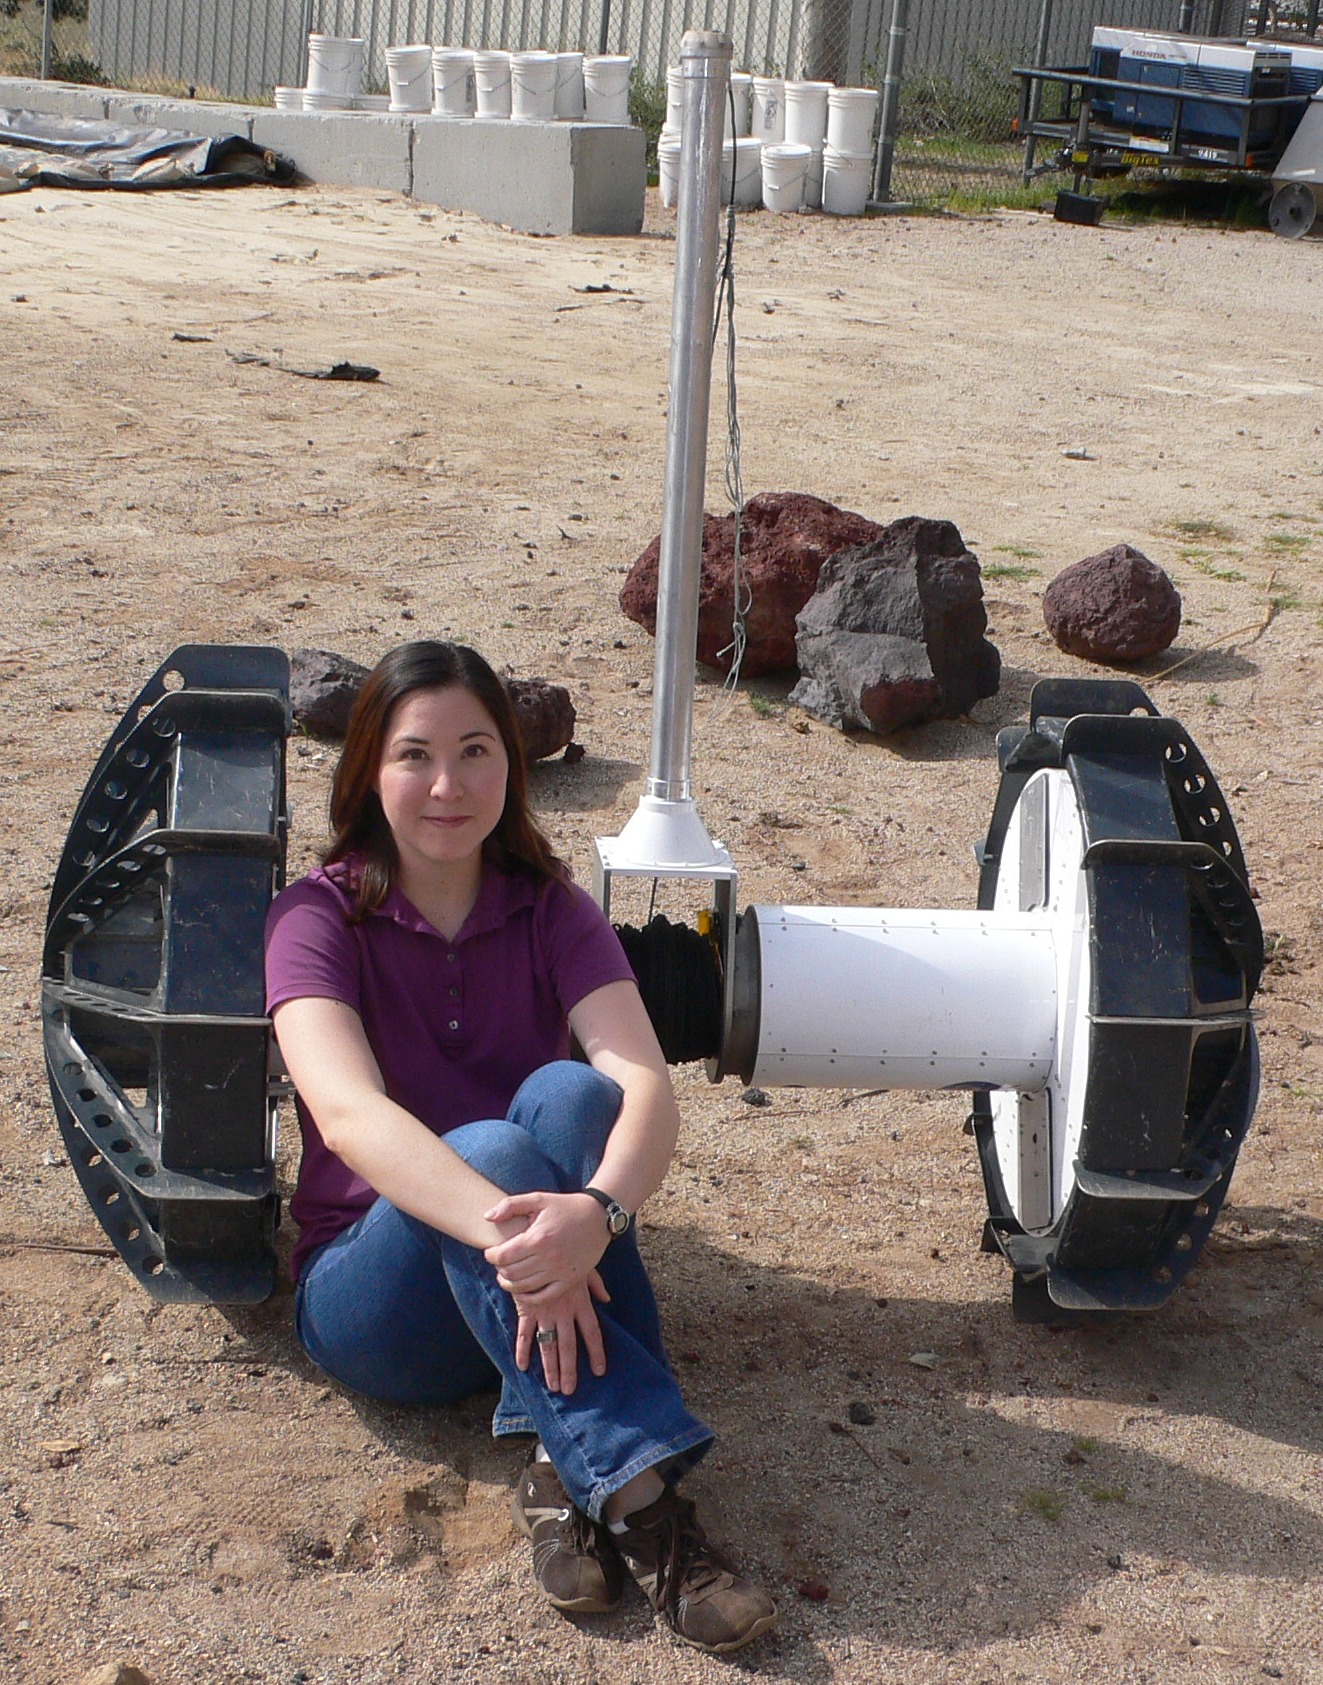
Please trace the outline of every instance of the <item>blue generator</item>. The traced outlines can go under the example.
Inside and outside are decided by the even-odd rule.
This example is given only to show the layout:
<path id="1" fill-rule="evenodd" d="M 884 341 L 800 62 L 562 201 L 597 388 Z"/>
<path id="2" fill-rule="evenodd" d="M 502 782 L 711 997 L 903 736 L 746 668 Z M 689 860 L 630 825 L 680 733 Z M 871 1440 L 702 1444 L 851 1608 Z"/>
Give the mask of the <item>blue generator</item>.
<path id="1" fill-rule="evenodd" d="M 1292 56 L 1285 48 L 1136 30 L 1096 27 L 1093 33 L 1090 74 L 1153 87 L 1154 92 L 1101 88 L 1091 94 L 1091 114 L 1099 121 L 1128 129 L 1137 136 L 1167 138 L 1176 127 L 1177 103 L 1158 90 L 1177 89 L 1186 94 L 1203 93 L 1252 99 L 1284 98 L 1292 89 Z M 1186 98 L 1180 107 L 1180 136 L 1183 144 L 1230 148 L 1240 143 L 1245 108 Z M 1251 113 L 1247 144 L 1251 150 L 1272 146 L 1282 124 L 1282 108 L 1270 105 Z"/>

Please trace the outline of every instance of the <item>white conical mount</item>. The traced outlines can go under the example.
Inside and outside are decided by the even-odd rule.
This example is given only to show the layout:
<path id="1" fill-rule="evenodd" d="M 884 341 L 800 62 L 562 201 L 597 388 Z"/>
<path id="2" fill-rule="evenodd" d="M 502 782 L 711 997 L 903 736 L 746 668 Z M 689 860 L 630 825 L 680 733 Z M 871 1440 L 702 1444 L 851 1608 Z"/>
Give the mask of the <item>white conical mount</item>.
<path id="1" fill-rule="evenodd" d="M 651 795 L 643 795 L 633 815 L 617 837 L 598 839 L 605 862 L 616 872 L 671 874 L 709 875 L 731 871 L 733 864 L 727 849 L 712 840 L 692 799 L 670 800 Z"/>

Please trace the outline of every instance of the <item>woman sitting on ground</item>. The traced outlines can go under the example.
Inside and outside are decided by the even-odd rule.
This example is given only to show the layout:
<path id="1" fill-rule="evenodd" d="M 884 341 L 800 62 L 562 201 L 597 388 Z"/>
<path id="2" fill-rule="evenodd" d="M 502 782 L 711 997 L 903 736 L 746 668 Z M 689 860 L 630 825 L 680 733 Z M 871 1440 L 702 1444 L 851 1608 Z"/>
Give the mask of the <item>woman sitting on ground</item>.
<path id="1" fill-rule="evenodd" d="M 666 1066 L 620 944 L 601 911 L 571 881 L 529 812 L 519 727 L 503 685 L 479 654 L 461 645 L 419 641 L 388 653 L 366 682 L 354 709 L 330 800 L 334 836 L 321 867 L 275 899 L 267 926 L 268 1005 L 297 1094 L 304 1153 L 292 1212 L 301 1229 L 294 1255 L 298 1337 L 315 1364 L 351 1389 L 383 1401 L 443 1406 L 499 1384 L 494 1434 L 537 1436 L 512 1504 L 517 1525 L 532 1539 L 534 1578 L 556 1608 L 581 1613 L 615 1609 L 629 1568 L 682 1639 L 713 1652 L 738 1649 L 775 1623 L 774 1602 L 716 1555 L 674 1483 L 707 1452 L 713 1434 L 685 1408 L 661 1341 L 656 1302 L 633 1235 L 635 1213 L 665 1177 L 680 1121 Z M 572 1031 L 589 1063 L 568 1060 Z"/>

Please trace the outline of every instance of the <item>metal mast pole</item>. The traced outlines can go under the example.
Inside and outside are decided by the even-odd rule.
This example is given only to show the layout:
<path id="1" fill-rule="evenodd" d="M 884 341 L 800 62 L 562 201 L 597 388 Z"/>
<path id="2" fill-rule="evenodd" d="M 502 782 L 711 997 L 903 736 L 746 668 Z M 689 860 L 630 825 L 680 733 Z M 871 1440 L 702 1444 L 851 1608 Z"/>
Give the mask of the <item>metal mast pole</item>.
<path id="1" fill-rule="evenodd" d="M 667 435 L 660 549 L 651 754 L 647 796 L 680 803 L 691 799 L 691 743 L 714 319 L 720 239 L 720 170 L 722 155 L 723 111 L 733 51 L 730 39 L 715 32 L 689 31 L 682 40 L 683 108 Z"/>

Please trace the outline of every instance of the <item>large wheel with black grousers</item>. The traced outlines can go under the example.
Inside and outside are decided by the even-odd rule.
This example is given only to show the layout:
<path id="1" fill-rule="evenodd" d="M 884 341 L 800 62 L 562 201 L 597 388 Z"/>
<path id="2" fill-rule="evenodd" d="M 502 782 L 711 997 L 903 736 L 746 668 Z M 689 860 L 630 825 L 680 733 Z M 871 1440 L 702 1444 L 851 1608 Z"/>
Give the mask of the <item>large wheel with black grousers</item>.
<path id="1" fill-rule="evenodd" d="M 1068 964 L 1057 1002 L 1057 1049 L 1048 1083 L 1033 1094 L 1003 1090 L 974 1096 L 973 1120 L 989 1204 L 984 1245 L 1002 1251 L 1014 1269 L 1015 1310 L 1022 1318 L 1159 1306 L 1175 1292 L 1215 1221 L 1256 1102 L 1259 1054 L 1249 1006 L 1263 965 L 1262 936 L 1238 839 L 1217 783 L 1191 738 L 1176 720 L 1160 717 L 1139 686 L 1122 682 L 1045 681 L 1033 690 L 1030 725 L 1000 733 L 1001 784 L 982 858 L 980 908 L 1048 912 Z"/>

